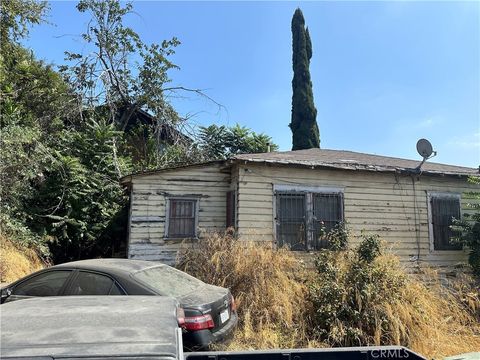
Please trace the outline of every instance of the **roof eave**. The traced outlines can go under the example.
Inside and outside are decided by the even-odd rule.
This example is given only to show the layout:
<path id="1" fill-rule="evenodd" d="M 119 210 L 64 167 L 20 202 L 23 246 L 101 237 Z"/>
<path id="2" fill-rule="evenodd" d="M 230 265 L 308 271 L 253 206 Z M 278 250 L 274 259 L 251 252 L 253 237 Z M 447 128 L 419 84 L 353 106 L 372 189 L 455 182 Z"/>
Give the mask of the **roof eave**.
<path id="1" fill-rule="evenodd" d="M 124 176 L 119 179 L 120 184 L 125 185 L 130 185 L 134 178 L 138 178 L 138 177 L 151 175 L 163 172 L 192 167 L 205 166 L 209 165 L 226 163 L 228 160 L 213 160 L 211 161 L 203 162 L 199 163 L 183 165 L 173 166 L 165 168 L 158 169 L 140 172 L 130 174 Z"/>
<path id="2" fill-rule="evenodd" d="M 252 159 L 242 159 L 234 158 L 229 160 L 233 163 L 242 163 L 246 164 L 250 163 L 257 164 L 291 166 L 314 169 L 329 169 L 351 171 L 366 171 L 373 172 L 394 173 L 398 173 L 412 175 L 448 176 L 461 177 L 477 176 L 480 174 L 470 173 L 448 172 L 444 172 L 428 170 L 423 170 L 415 168 L 386 167 L 382 166 L 365 165 L 357 164 L 360 166 L 345 166 L 330 164 L 310 164 L 298 162 Z"/>

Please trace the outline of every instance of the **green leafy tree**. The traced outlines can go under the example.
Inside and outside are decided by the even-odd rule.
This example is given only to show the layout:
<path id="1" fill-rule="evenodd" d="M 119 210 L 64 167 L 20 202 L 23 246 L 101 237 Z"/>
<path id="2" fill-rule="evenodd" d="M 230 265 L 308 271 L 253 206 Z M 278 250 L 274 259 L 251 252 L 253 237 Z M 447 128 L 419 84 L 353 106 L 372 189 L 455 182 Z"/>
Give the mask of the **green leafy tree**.
<path id="1" fill-rule="evenodd" d="M 0 39 L 2 46 L 0 47 L 4 50 L 9 49 L 12 44 L 17 44 L 20 39 L 25 38 L 28 34 L 30 25 L 39 24 L 45 21 L 45 16 L 48 9 L 48 5 L 46 1 L 25 0 L 2 0 L 0 3 Z"/>
<path id="2" fill-rule="evenodd" d="M 469 249 L 469 263 L 472 268 L 473 273 L 480 278 L 480 191 L 473 191 L 466 194 L 470 199 L 466 206 L 474 213 L 470 214 L 466 213 L 463 220 L 455 219 L 452 228 L 456 235 L 452 241 L 452 242 L 461 244 L 465 246 Z M 476 176 L 472 176 L 467 180 L 472 184 L 480 185 L 480 177 Z"/>
<path id="3" fill-rule="evenodd" d="M 319 131 L 316 119 L 317 111 L 314 105 L 312 85 L 309 68 L 310 62 L 312 55 L 312 46 L 308 28 L 305 28 L 305 21 L 301 10 L 297 9 L 294 14 L 291 27 L 293 39 L 292 43 L 293 51 L 293 68 L 294 74 L 292 82 L 293 95 L 292 98 L 292 114 L 290 126 L 292 133 L 293 145 L 291 150 L 297 150 L 315 148 L 320 148 L 320 142 Z"/>
<path id="4" fill-rule="evenodd" d="M 123 131 L 130 127 L 130 122 L 138 110 L 145 110 L 151 113 L 155 120 L 145 137 L 141 149 L 160 153 L 164 150 L 159 135 L 165 124 L 175 128 L 185 122 L 169 102 L 169 98 L 176 92 L 185 91 L 201 96 L 205 96 L 200 90 L 170 85 L 169 70 L 179 69 L 170 59 L 180 42 L 174 37 L 159 44 L 146 44 L 133 29 L 125 25 L 125 19 L 134 12 L 132 3 L 122 3 L 116 0 L 81 0 L 76 7 L 80 12 L 90 14 L 91 18 L 86 31 L 82 36 L 86 47 L 86 55 L 73 52 L 66 52 L 66 59 L 72 65 L 60 67 L 68 81 L 80 96 L 83 108 L 88 110 L 96 119 L 105 118 L 119 130 Z M 134 151 L 133 157 L 141 162 L 135 169 L 145 169 L 145 164 L 161 166 L 162 154 L 149 153 Z M 119 145 L 115 141 L 113 147 L 115 163 L 120 150 Z M 179 133 L 171 133 L 172 138 L 178 135 L 178 139 L 171 139 L 174 144 L 183 140 Z M 117 172 L 119 177 L 123 175 L 117 165 Z M 136 136 L 136 145 L 140 139 Z"/>
<path id="5" fill-rule="evenodd" d="M 267 152 L 269 147 L 272 152 L 279 148 L 268 135 L 262 133 L 258 134 L 249 129 L 238 124 L 232 127 L 220 126 L 214 124 L 207 127 L 200 127 L 199 135 L 199 139 L 196 145 L 200 150 L 204 159 L 224 159 L 238 154 L 247 153 L 256 153 Z"/>
<path id="6" fill-rule="evenodd" d="M 98 249 L 97 240 L 101 237 L 113 218 L 122 208 L 126 201 L 122 188 L 118 182 L 112 148 L 118 133 L 113 124 L 96 122 L 92 119 L 87 119 L 82 131 L 66 131 L 62 139 L 61 151 L 56 152 L 56 166 L 49 171 L 44 182 L 37 189 L 36 195 L 28 204 L 35 214 L 33 221 L 28 225 L 38 233 L 47 234 L 48 243 L 54 262 L 62 262 L 105 254 L 103 249 Z"/>
<path id="7" fill-rule="evenodd" d="M 0 141 L 0 227 L 2 234 L 26 245 L 34 245 L 43 252 L 42 237 L 32 231 L 26 224 L 34 215 L 25 203 L 35 196 L 36 187 L 45 180 L 45 173 L 56 164 L 53 149 L 61 133 L 70 98 L 68 87 L 57 73 L 48 65 L 35 59 L 32 53 L 20 45 L 18 41 L 28 35 L 29 26 L 41 23 L 44 19 L 47 7 L 45 2 L 8 0 L 0 2 L 2 44 L 0 48 L 0 123 L 2 130 Z"/>

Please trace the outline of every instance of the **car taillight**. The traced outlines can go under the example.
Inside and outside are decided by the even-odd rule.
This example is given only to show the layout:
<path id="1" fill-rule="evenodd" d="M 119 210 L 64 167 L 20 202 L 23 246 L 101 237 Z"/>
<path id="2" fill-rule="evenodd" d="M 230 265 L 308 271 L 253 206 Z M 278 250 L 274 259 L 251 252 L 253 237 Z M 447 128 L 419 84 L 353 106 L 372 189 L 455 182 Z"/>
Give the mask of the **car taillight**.
<path id="1" fill-rule="evenodd" d="M 179 307 L 177 307 L 177 312 L 176 310 L 178 326 L 181 327 L 185 327 L 185 313 L 183 308 Z"/>
<path id="2" fill-rule="evenodd" d="M 236 312 L 237 308 L 234 297 L 233 296 L 232 294 L 231 296 L 231 310 L 232 312 Z"/>
<path id="3" fill-rule="evenodd" d="M 186 317 L 184 318 L 185 322 L 184 328 L 187 330 L 197 330 L 210 329 L 214 328 L 214 322 L 211 315 L 209 314 L 205 314 L 207 315 L 196 316 Z"/>

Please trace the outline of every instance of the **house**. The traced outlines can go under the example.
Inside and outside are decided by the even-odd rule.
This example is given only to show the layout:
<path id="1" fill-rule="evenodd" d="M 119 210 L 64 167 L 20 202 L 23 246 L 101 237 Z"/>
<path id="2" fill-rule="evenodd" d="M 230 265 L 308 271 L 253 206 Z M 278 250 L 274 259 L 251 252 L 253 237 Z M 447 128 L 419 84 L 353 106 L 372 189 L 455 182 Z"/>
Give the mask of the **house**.
<path id="1" fill-rule="evenodd" d="M 314 251 L 326 245 L 319 237 L 322 225 L 328 229 L 340 221 L 346 221 L 352 232 L 357 235 L 364 231 L 380 235 L 405 264 L 410 266 L 428 263 L 437 266 L 452 266 L 467 259 L 467 250 L 449 243 L 451 218 L 467 212 L 468 191 L 480 191 L 479 186 L 467 182 L 468 175 L 479 175 L 479 169 L 425 162 L 419 170 L 420 161 L 410 160 L 345 151 L 317 149 L 239 155 L 229 159 L 129 175 L 121 180 L 128 187 L 131 195 L 128 242 L 128 257 L 172 263 L 183 246 L 192 246 L 210 231 L 221 231 L 233 225 L 240 239 L 270 242 L 276 247 L 287 246 L 293 251 Z"/>
<path id="2" fill-rule="evenodd" d="M 185 144 L 190 144 L 193 140 L 170 124 L 165 122 L 157 124 L 157 120 L 153 115 L 142 109 L 134 109 L 129 116 L 125 115 L 126 121 L 121 121 L 124 116 L 128 111 L 125 107 L 121 107 L 118 111 L 116 118 L 117 123 L 126 133 L 134 131 L 137 126 L 141 125 L 149 127 L 153 129 L 157 128 L 159 142 L 162 147 L 175 144 L 179 142 Z"/>

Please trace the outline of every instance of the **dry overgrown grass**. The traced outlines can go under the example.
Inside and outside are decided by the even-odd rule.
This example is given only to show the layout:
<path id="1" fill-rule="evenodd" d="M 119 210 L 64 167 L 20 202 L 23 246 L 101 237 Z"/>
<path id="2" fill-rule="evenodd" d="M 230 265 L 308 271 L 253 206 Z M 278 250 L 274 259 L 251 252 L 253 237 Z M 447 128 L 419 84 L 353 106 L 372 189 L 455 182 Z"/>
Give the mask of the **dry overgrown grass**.
<path id="1" fill-rule="evenodd" d="M 308 320 L 309 304 L 306 297 L 308 290 L 305 280 L 308 272 L 300 267 L 296 258 L 289 252 L 285 250 L 274 251 L 268 246 L 251 242 L 238 242 L 228 235 L 211 234 L 207 239 L 203 239 L 194 249 L 187 250 L 178 267 L 208 283 L 229 288 L 235 297 L 240 320 L 238 330 L 235 334 L 233 341 L 227 345 L 227 349 L 232 350 L 245 349 L 286 348 L 303 347 L 308 345 Z"/>
<path id="2" fill-rule="evenodd" d="M 411 279 L 403 290 L 402 300 L 389 306 L 390 316 L 391 321 L 400 332 L 404 329 L 410 329 L 409 347 L 429 358 L 439 358 L 467 352 L 480 351 L 480 300 L 479 287 L 469 275 L 461 274 L 447 284 L 440 282 L 439 277 L 435 272 L 429 271 L 426 275 L 428 279 L 427 283 L 417 278 Z"/>
<path id="3" fill-rule="evenodd" d="M 309 286 L 317 275 L 313 269 L 306 269 L 288 250 L 274 250 L 263 244 L 236 240 L 227 235 L 213 234 L 187 251 L 178 267 L 207 282 L 230 288 L 235 296 L 238 304 L 240 323 L 232 341 L 225 346 L 229 350 L 329 346 L 328 341 L 322 343 L 312 330 L 313 308 L 308 299 Z M 380 301 L 372 306 L 386 316 L 389 324 L 377 327 L 372 333 L 371 341 L 361 345 L 404 345 L 429 358 L 439 358 L 460 353 L 480 350 L 480 301 L 477 286 L 468 277 L 458 278 L 446 286 L 440 283 L 436 274 L 429 272 L 428 283 L 418 277 L 407 275 L 400 267 L 397 260 L 390 255 L 383 255 L 377 260 L 383 263 L 390 276 L 398 276 L 405 280 L 401 288 L 391 290 L 400 292 L 394 301 Z"/>
<path id="4" fill-rule="evenodd" d="M 45 267 L 44 263 L 34 250 L 16 245 L 11 241 L 2 235 L 0 235 L 0 282 L 5 283 L 10 283 L 22 277 Z"/>

